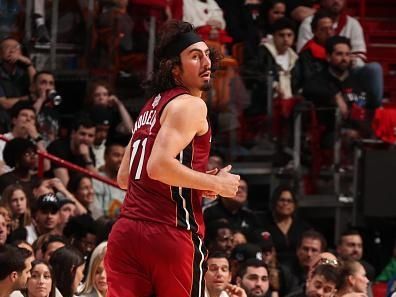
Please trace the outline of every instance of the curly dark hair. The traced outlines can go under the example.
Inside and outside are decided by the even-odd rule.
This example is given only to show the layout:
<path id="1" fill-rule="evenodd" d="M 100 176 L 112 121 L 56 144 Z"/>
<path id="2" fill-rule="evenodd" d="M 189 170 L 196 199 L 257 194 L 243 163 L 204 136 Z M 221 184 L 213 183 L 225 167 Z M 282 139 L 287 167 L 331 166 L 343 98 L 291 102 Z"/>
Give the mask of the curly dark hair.
<path id="1" fill-rule="evenodd" d="M 194 31 L 194 27 L 190 23 L 176 20 L 170 20 L 163 25 L 158 39 L 157 40 L 157 45 L 155 51 L 154 67 L 151 79 L 144 82 L 143 86 L 146 90 L 148 97 L 151 97 L 162 92 L 173 88 L 177 86 L 172 73 L 175 66 L 181 66 L 181 61 L 180 56 L 166 57 L 166 50 L 169 45 L 180 37 L 182 34 Z M 213 49 L 210 49 L 210 59 L 212 63 L 212 72 L 216 69 L 222 57 L 221 53 Z"/>

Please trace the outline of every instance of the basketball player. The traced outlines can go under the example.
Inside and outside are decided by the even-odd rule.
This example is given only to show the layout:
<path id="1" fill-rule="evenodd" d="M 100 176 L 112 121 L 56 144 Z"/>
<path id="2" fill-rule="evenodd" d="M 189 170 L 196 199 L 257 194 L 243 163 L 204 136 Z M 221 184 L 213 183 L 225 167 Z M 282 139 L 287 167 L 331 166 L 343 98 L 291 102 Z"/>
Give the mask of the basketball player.
<path id="1" fill-rule="evenodd" d="M 150 86 L 152 96 L 143 108 L 134 126 L 132 138 L 125 153 L 118 175 L 118 181 L 121 187 L 127 188 L 127 194 L 121 212 L 120 218 L 113 227 L 109 240 L 105 263 L 109 286 L 108 297 L 146 297 L 154 295 L 158 297 L 202 297 L 205 291 L 203 264 L 206 251 L 202 242 L 204 231 L 201 207 L 202 193 L 210 196 L 235 197 L 239 184 L 239 176 L 230 173 L 231 165 L 215 171 L 217 172 L 205 173 L 210 149 L 211 133 L 207 118 L 207 108 L 201 97 L 201 92 L 208 89 L 212 66 L 208 47 L 193 30 L 189 23 L 178 21 L 171 21 L 165 25 L 156 50 L 156 66 Z"/>

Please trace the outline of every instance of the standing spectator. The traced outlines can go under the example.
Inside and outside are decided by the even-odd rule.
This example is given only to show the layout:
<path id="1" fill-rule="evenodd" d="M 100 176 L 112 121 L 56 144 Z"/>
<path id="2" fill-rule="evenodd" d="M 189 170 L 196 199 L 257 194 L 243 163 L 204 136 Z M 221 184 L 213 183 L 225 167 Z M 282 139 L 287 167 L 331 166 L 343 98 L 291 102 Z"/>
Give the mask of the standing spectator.
<path id="1" fill-rule="evenodd" d="M 52 267 L 54 272 L 54 276 L 57 292 L 58 290 L 62 297 L 73 297 L 77 292 L 78 287 L 84 276 L 83 272 L 84 270 L 84 261 L 83 257 L 80 252 L 76 249 L 70 246 L 64 246 L 53 253 L 50 260 L 50 264 Z"/>
<path id="2" fill-rule="evenodd" d="M 29 201 L 23 187 L 19 185 L 15 185 L 11 184 L 11 185 L 7 186 L 4 191 L 2 195 L 2 204 L 10 210 L 12 215 L 12 228 L 13 230 L 27 226 L 31 225 L 32 221 L 31 216 L 31 211 L 29 205 Z"/>
<path id="3" fill-rule="evenodd" d="M 313 34 L 313 38 L 308 41 L 301 50 L 297 63 L 297 67 L 299 72 L 299 77 L 301 81 L 299 84 L 302 85 L 317 74 L 327 67 L 327 57 L 325 45 L 328 38 L 334 35 L 333 22 L 330 14 L 320 9 L 314 16 L 311 23 L 311 26 Z"/>
<path id="4" fill-rule="evenodd" d="M 37 125 L 46 146 L 58 137 L 60 122 L 60 115 L 56 107 L 60 104 L 59 97 L 56 97 L 57 94 L 55 88 L 55 78 L 53 73 L 47 70 L 43 70 L 36 73 L 32 81 L 30 96 L 37 115 Z"/>
<path id="5" fill-rule="evenodd" d="M 86 279 L 78 296 L 85 297 L 105 297 L 107 293 L 107 281 L 106 272 L 104 268 L 104 257 L 106 252 L 107 246 L 107 242 L 103 242 L 97 246 L 92 253 L 89 263 L 88 271 Z"/>
<path id="6" fill-rule="evenodd" d="M 244 179 L 240 179 L 240 182 L 236 196 L 232 199 L 224 198 L 221 197 L 205 207 L 203 212 L 206 225 L 207 225 L 216 220 L 225 219 L 229 222 L 233 229 L 241 230 L 248 234 L 253 232 L 254 230 L 258 228 L 258 222 L 256 217 L 254 213 L 247 207 L 248 195 L 248 187 L 247 183 Z"/>
<path id="7" fill-rule="evenodd" d="M 270 296 L 269 291 L 269 275 L 268 270 L 266 266 L 262 261 L 255 259 L 248 259 L 239 270 L 236 282 L 238 286 L 244 289 L 248 297 L 259 297 Z"/>
<path id="8" fill-rule="evenodd" d="M 28 139 L 20 138 L 15 138 L 7 142 L 3 152 L 3 157 L 5 162 L 12 170 L 4 174 L 0 175 L 0 193 L 2 193 L 7 186 L 13 184 L 18 184 L 22 187 L 30 202 L 33 202 L 33 186 L 37 183 L 38 179 L 37 175 L 33 173 L 37 170 L 38 161 L 36 145 Z"/>
<path id="9" fill-rule="evenodd" d="M 291 187 L 285 185 L 281 185 L 275 189 L 270 200 L 270 213 L 263 225 L 266 231 L 270 233 L 277 252 L 279 262 L 287 266 L 295 261 L 295 254 L 299 239 L 303 232 L 309 229 L 309 227 L 306 222 L 299 219 L 296 214 L 297 208 L 297 199 L 295 194 Z"/>
<path id="10" fill-rule="evenodd" d="M 8 245 L 0 246 L 0 297 L 8 297 L 13 291 L 22 289 L 26 288 L 26 283 L 29 277 L 30 277 L 31 263 L 33 259 L 31 252 L 25 249 L 21 249 L 14 246 Z"/>
<path id="11" fill-rule="evenodd" d="M 55 281 L 53 272 L 52 268 L 47 261 L 39 260 L 34 260 L 32 263 L 32 268 L 30 273 L 31 275 L 27 282 L 26 291 L 26 297 L 56 297 Z"/>
<path id="12" fill-rule="evenodd" d="M 73 123 L 71 137 L 67 139 L 57 139 L 50 144 L 48 148 L 48 152 L 58 157 L 90 170 L 95 171 L 95 158 L 92 150 L 95 134 L 95 126 L 91 119 L 79 115 Z M 64 185 L 67 185 L 72 174 L 68 169 L 59 165 L 53 163 L 52 168 L 54 175 L 60 179 Z"/>
<path id="13" fill-rule="evenodd" d="M 10 109 L 16 102 L 28 100 L 28 97 L 30 84 L 36 71 L 30 59 L 22 54 L 21 44 L 15 39 L 11 37 L 8 37 L 0 41 L 0 106 L 5 109 Z"/>
<path id="14" fill-rule="evenodd" d="M 44 143 L 42 138 L 36 126 L 36 116 L 35 111 L 31 104 L 27 102 L 22 101 L 14 104 L 10 111 L 12 127 L 11 131 L 3 135 L 6 139 L 10 140 L 14 138 L 20 138 L 29 139 L 35 143 L 38 150 L 42 151 L 46 151 Z M 9 166 L 5 166 L 3 157 L 3 153 L 5 145 L 5 141 L 0 141 L 0 173 L 7 172 L 11 170 Z M 49 167 L 49 163 L 45 161 L 44 165 L 47 170 Z"/>
<path id="15" fill-rule="evenodd" d="M 375 278 L 375 268 L 371 264 L 361 258 L 363 258 L 363 240 L 361 235 L 359 231 L 354 229 L 345 230 L 341 235 L 336 248 L 337 256 L 343 260 L 352 260 L 359 261 L 363 266 L 367 274 L 368 279 L 372 282 Z"/>
<path id="16" fill-rule="evenodd" d="M 119 209 L 121 205 L 124 200 L 125 195 L 125 191 L 121 189 L 108 185 L 97 180 L 93 180 L 93 187 L 95 192 L 96 198 L 100 206 L 103 210 L 106 215 L 113 215 L 119 212 L 115 209 Z M 105 163 L 103 167 L 99 171 L 100 174 L 109 178 L 113 180 L 117 180 L 117 175 L 125 150 L 124 146 L 118 143 L 108 143 L 106 147 L 104 154 Z"/>

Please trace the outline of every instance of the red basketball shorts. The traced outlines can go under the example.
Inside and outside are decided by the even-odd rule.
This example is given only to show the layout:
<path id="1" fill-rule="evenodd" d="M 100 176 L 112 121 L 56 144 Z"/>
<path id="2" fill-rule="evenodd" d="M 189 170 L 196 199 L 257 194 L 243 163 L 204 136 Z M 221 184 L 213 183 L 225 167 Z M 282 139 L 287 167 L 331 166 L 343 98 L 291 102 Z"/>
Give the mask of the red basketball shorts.
<path id="1" fill-rule="evenodd" d="M 105 267 L 107 275 L 108 287 L 107 297 L 148 297 L 154 295 L 158 297 L 203 297 L 205 289 L 203 264 L 206 254 L 202 241 L 197 235 L 185 230 L 170 226 L 151 222 L 130 220 L 122 217 L 114 225 L 109 238 L 105 261 Z"/>

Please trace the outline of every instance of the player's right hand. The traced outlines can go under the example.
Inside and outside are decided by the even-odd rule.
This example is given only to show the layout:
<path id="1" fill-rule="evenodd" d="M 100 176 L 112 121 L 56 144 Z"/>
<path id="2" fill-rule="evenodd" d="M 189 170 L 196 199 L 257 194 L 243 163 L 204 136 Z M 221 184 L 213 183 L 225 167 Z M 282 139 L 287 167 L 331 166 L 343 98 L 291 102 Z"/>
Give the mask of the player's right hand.
<path id="1" fill-rule="evenodd" d="M 232 167 L 233 166 L 229 165 L 225 167 L 221 169 L 220 169 L 216 176 L 220 178 L 219 189 L 218 194 L 223 197 L 226 197 L 231 198 L 235 197 L 238 190 L 240 178 L 240 177 L 241 176 L 230 173 Z"/>

